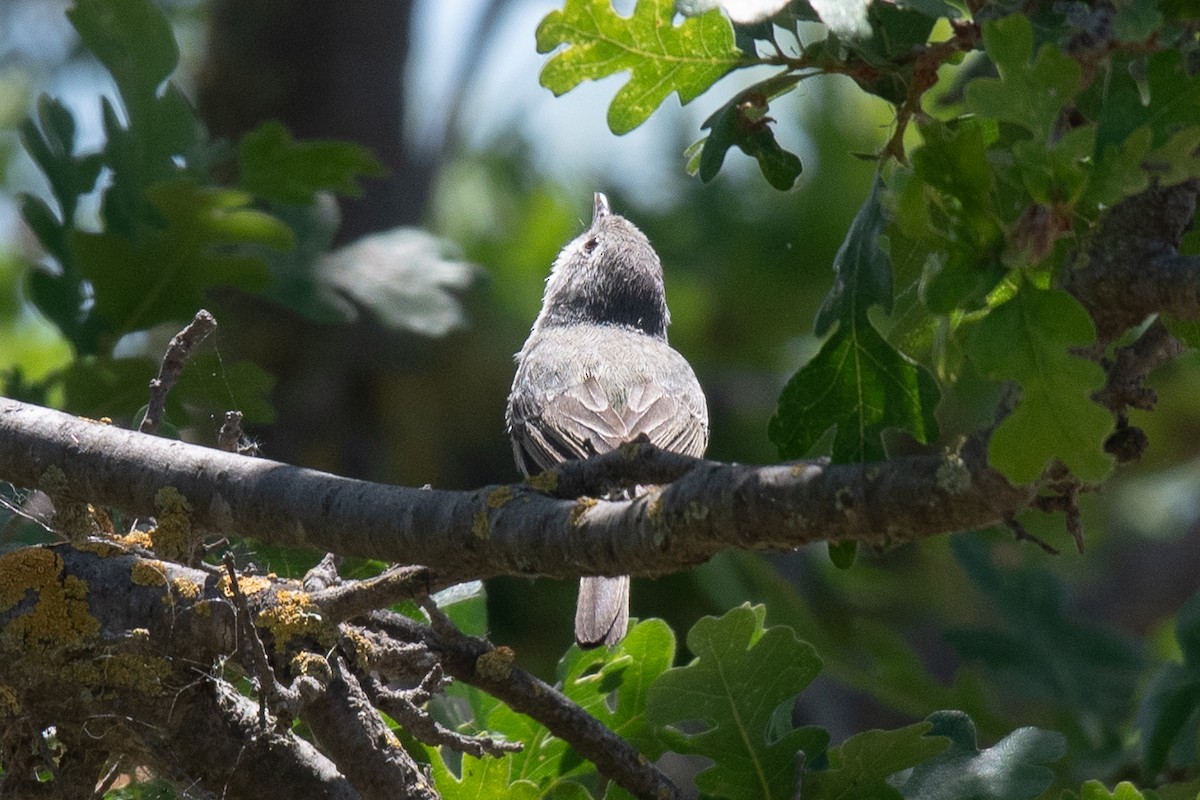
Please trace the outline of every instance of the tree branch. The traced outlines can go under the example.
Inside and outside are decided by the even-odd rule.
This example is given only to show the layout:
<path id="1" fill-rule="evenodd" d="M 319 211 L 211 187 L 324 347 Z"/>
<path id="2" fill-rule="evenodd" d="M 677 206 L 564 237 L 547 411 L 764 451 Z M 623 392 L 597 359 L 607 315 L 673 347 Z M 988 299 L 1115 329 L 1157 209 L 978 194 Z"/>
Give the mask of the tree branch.
<path id="1" fill-rule="evenodd" d="M 0 400 L 0 479 L 22 486 L 36 485 L 50 467 L 62 470 L 66 498 L 154 515 L 156 493 L 171 486 L 188 501 L 193 526 L 268 542 L 429 567 L 429 590 L 465 580 L 503 575 L 538 575 L 564 578 L 587 574 L 659 575 L 701 563 L 724 549 L 792 549 L 815 541 L 853 541 L 883 545 L 990 525 L 1027 507 L 1036 490 L 1014 487 L 987 466 L 983 441 L 971 440 L 959 454 L 909 456 L 875 464 L 837 465 L 817 462 L 764 466 L 727 465 L 698 459 L 676 480 L 629 501 L 565 500 L 548 496 L 529 483 L 453 492 L 374 484 L 121 430 L 16 401 Z M 664 462 L 679 470 L 684 463 L 641 445 L 625 463 L 626 474 L 640 479 L 641 462 L 660 478 Z M 559 471 L 572 480 L 592 467 L 573 467 Z"/>
<path id="2" fill-rule="evenodd" d="M 1064 276 L 1064 285 L 1088 310 L 1096 324 L 1099 344 L 1103 347 L 1153 313 L 1164 312 L 1183 320 L 1200 320 L 1200 258 L 1181 256 L 1179 250 L 1182 238 L 1194 219 L 1200 180 L 1193 179 L 1167 188 L 1155 187 L 1125 199 L 1105 213 L 1079 252 L 1079 262 Z"/>

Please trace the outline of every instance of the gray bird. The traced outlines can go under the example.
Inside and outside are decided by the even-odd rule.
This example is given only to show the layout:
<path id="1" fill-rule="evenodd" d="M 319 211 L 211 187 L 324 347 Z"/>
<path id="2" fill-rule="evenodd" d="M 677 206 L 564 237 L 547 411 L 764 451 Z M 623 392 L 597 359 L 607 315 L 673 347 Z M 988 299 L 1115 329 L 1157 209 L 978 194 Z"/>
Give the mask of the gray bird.
<path id="1" fill-rule="evenodd" d="M 592 225 L 560 252 L 547 279 L 542 308 L 521 351 L 515 356 L 517 368 L 505 416 L 518 467 L 527 477 L 569 460 L 607 452 L 644 434 L 659 448 L 701 457 L 708 443 L 708 415 L 705 397 L 689 363 L 667 343 L 668 315 L 660 260 L 645 235 L 626 219 L 611 212 L 604 194 L 595 193 Z M 623 639 L 628 625 L 629 576 L 615 577 L 582 577 L 580 583 L 575 622 L 575 638 L 580 647 L 611 646 Z"/>

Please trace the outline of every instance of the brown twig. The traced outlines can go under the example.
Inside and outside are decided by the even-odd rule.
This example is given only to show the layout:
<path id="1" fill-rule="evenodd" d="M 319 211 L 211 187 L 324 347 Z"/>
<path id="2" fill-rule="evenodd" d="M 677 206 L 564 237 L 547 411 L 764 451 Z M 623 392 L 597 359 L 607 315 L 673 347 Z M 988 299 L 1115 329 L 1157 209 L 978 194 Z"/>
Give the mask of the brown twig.
<path id="1" fill-rule="evenodd" d="M 225 412 L 222 425 L 218 432 L 217 444 L 218 448 L 226 452 L 240 452 L 240 445 L 244 437 L 242 426 L 244 416 L 241 411 L 233 410 Z"/>
<path id="2" fill-rule="evenodd" d="M 565 741 L 581 756 L 595 764 L 599 773 L 638 797 L 665 800 L 680 797 L 679 790 L 669 779 L 627 742 L 556 689 L 516 666 L 514 651 L 505 647 L 496 647 L 489 640 L 464 634 L 431 602 L 426 600 L 421 603 L 431 618 L 431 626 L 424 626 L 403 616 L 389 612 L 374 612 L 372 622 L 398 639 L 408 641 L 423 638 L 440 658 L 445 670 L 457 680 L 480 688 L 505 703 L 511 708 L 534 719 Z"/>
<path id="3" fill-rule="evenodd" d="M 139 427 L 141 433 L 156 433 L 161 422 L 167 395 L 178 379 L 191 355 L 194 347 L 206 338 L 217 326 L 216 320 L 208 311 L 201 309 L 190 323 L 172 338 L 164 354 L 157 377 L 151 380 L 149 385 L 150 393 L 149 402 L 146 413 Z"/>
<path id="4" fill-rule="evenodd" d="M 294 688 L 282 686 L 277 679 L 266 652 L 264 644 L 258 634 L 244 594 L 240 586 L 236 567 L 232 553 L 227 552 L 223 560 L 228 576 L 239 623 L 243 633 L 243 645 L 249 652 L 259 688 L 259 718 L 264 729 L 268 727 L 267 708 L 268 704 L 276 718 L 276 729 L 287 730 L 300 704 L 300 695 Z"/>
<path id="5" fill-rule="evenodd" d="M 518 752 L 524 748 L 522 742 L 510 742 L 486 736 L 476 736 L 459 733 L 446 728 L 420 707 L 434 694 L 442 691 L 450 681 L 444 677 L 441 665 L 435 663 L 433 668 L 417 687 L 407 690 L 394 690 L 384 687 L 380 681 L 370 678 L 363 680 L 363 687 L 375 706 L 389 715 L 408 732 L 425 743 L 434 746 L 443 745 L 457 752 L 468 754 L 480 758 L 486 756 L 498 757 L 511 752 Z"/>
<path id="6" fill-rule="evenodd" d="M 1060 551 L 1056 548 L 1028 531 L 1028 530 L 1015 516 L 1010 514 L 1005 516 L 1003 522 L 1014 534 L 1014 538 L 1018 541 L 1028 541 L 1036 545 L 1049 555 L 1059 555 Z"/>
<path id="7" fill-rule="evenodd" d="M 373 578 L 357 581 L 348 581 L 313 593 L 311 599 L 332 623 L 342 622 L 402 601 L 416 599 L 428 595 L 430 590 L 430 576 L 428 570 L 419 566 L 396 566 Z"/>
<path id="8" fill-rule="evenodd" d="M 392 800 L 399 797 L 421 800 L 437 800 L 438 794 L 421 768 L 404 749 L 372 705 L 357 677 L 340 656 L 336 655 L 329 660 L 334 674 L 325 693 L 305 706 L 302 717 L 338 766 L 338 770 L 349 779 L 367 800 Z"/>

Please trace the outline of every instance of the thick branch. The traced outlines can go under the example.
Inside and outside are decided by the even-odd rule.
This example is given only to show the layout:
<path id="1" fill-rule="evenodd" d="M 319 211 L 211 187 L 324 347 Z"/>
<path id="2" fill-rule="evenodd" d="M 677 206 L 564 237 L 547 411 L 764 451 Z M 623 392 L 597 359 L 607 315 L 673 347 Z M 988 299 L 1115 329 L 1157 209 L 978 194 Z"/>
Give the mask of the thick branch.
<path id="1" fill-rule="evenodd" d="M 65 546 L 27 548 L 6 554 L 0 564 L 0 686 L 7 701 L 0 710 L 0 729 L 40 731 L 53 724 L 67 737 L 79 733 L 79 752 L 120 756 L 182 786 L 197 785 L 229 798 L 325 797 L 358 800 L 362 795 L 328 758 L 291 731 L 278 731 L 261 725 L 256 702 L 239 694 L 222 676 L 222 663 L 233 663 L 237 653 L 235 615 L 214 574 L 156 560 L 138 558 L 107 542 L 94 542 L 77 549 Z M 6 795 L 8 774 L 0 782 L 0 794 Z M 94 787 L 98 769 L 90 775 Z"/>
<path id="2" fill-rule="evenodd" d="M 1104 215 L 1080 252 L 1080 262 L 1065 276 L 1065 286 L 1088 310 L 1096 323 L 1100 345 L 1107 344 L 1153 313 L 1164 312 L 1183 320 L 1200 319 L 1200 259 L 1180 255 L 1179 248 L 1183 236 L 1194 218 L 1200 181 L 1191 180 L 1166 188 L 1153 188 L 1123 200 Z"/>
<path id="3" fill-rule="evenodd" d="M 189 501 L 194 525 L 269 542 L 429 567 L 431 587 L 498 575 L 661 574 L 701 563 L 724 549 L 790 549 L 816 541 L 852 541 L 887 544 L 990 525 L 1029 505 L 1034 489 L 1013 487 L 987 466 L 982 444 L 972 444 L 959 455 L 912 456 L 869 465 L 800 463 L 771 466 L 728 465 L 701 460 L 675 482 L 631 501 L 557 500 L 525 484 L 455 492 L 380 485 L 139 434 L 11 400 L 0 400 L 0 479 L 22 486 L 36 486 L 48 469 L 56 468 L 64 473 L 67 498 L 153 515 L 157 491 L 171 485 Z M 638 458 L 629 462 L 629 474 L 637 476 Z"/>

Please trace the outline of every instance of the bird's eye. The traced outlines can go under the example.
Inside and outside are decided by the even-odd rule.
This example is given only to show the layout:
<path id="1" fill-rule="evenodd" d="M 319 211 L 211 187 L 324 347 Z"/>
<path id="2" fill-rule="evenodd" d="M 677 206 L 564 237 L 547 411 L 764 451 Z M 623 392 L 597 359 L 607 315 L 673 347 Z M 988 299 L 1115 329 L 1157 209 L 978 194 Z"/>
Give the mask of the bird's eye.
<path id="1" fill-rule="evenodd" d="M 590 237 L 583 244 L 583 248 L 584 253 L 589 254 L 594 251 L 598 244 L 598 239 L 595 237 Z"/>

